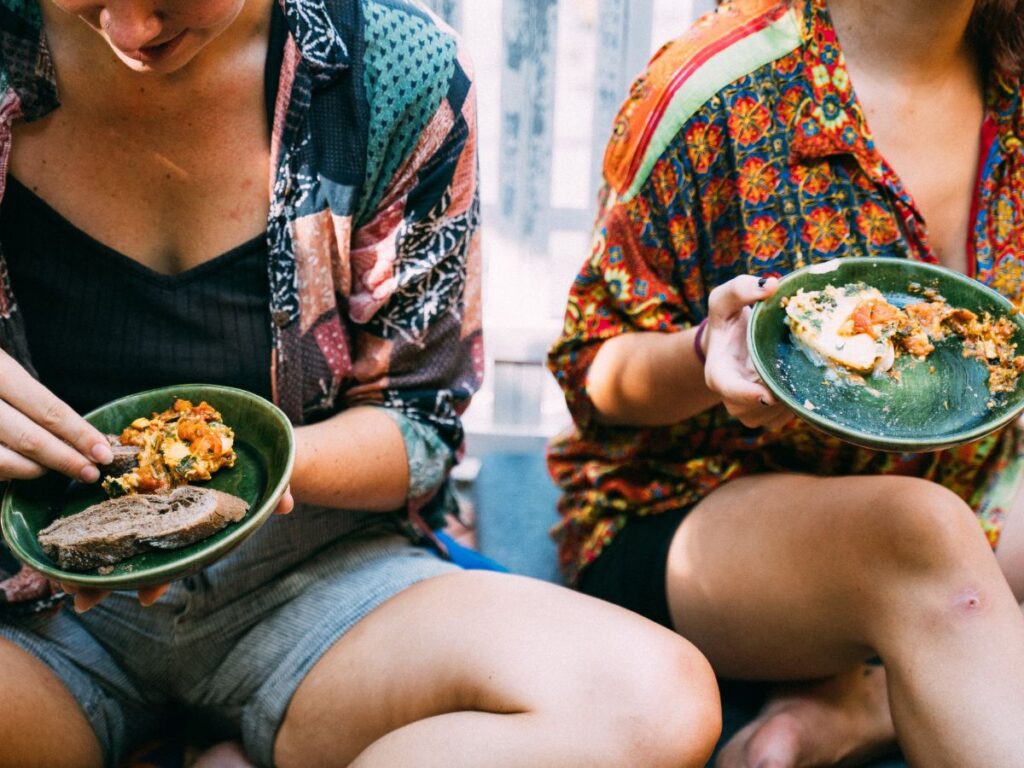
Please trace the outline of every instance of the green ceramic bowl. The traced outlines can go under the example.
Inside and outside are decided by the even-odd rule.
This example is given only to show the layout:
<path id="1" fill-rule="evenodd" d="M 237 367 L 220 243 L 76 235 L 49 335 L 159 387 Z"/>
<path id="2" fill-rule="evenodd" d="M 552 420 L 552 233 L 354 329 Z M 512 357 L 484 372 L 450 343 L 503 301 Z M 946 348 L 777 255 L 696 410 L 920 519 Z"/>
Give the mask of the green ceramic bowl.
<path id="1" fill-rule="evenodd" d="M 0 505 L 0 522 L 7 545 L 18 559 L 51 578 L 68 584 L 111 590 L 129 590 L 176 580 L 200 570 L 238 546 L 268 519 L 286 489 L 294 462 L 294 443 L 291 423 L 275 405 L 251 393 L 228 387 L 195 384 L 169 387 L 131 395 L 101 407 L 84 417 L 103 433 L 118 433 L 134 419 L 167 409 L 179 397 L 197 403 L 204 399 L 222 414 L 225 423 L 235 431 L 236 466 L 219 471 L 204 485 L 239 496 L 251 506 L 246 517 L 202 541 L 177 550 L 145 552 L 114 566 L 112 572 L 101 575 L 98 571 L 74 572 L 62 570 L 44 553 L 36 538 L 39 531 L 59 516 L 75 513 L 107 497 L 98 486 L 78 486 L 69 494 L 69 479 L 54 472 L 33 481 L 11 481 Z"/>
<path id="2" fill-rule="evenodd" d="M 850 442 L 874 449 L 896 452 L 934 451 L 974 441 L 1012 421 L 1024 408 L 1024 386 L 1019 382 L 1014 392 L 993 395 L 988 391 L 986 366 L 976 360 L 963 358 L 961 340 L 951 333 L 924 362 L 905 355 L 898 358 L 895 368 L 902 374 L 898 381 L 888 375 L 869 378 L 867 386 L 830 386 L 826 381 L 824 368 L 814 365 L 792 341 L 781 300 L 803 289 L 810 291 L 859 282 L 878 288 L 893 305 L 902 306 L 922 300 L 921 294 L 909 292 L 911 283 L 937 290 L 952 306 L 966 308 L 980 314 L 986 311 L 997 317 L 1009 314 L 1018 328 L 1013 339 L 1024 354 L 1024 322 L 1005 297 L 963 274 L 933 265 L 896 258 L 866 259 L 839 259 L 799 269 L 782 279 L 774 297 L 755 306 L 748 331 L 748 344 L 755 369 L 772 392 L 802 418 L 825 431 Z"/>

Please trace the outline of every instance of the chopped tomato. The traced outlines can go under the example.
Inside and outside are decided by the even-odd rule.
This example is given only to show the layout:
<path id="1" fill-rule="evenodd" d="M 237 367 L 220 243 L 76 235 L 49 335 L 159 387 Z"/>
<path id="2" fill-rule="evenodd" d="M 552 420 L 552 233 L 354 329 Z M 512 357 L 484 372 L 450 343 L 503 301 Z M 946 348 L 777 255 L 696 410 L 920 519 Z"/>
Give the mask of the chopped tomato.
<path id="1" fill-rule="evenodd" d="M 869 299 L 859 303 L 855 308 L 852 317 L 854 334 L 865 333 L 876 339 L 881 335 L 881 326 L 897 319 L 899 313 L 897 309 L 884 300 L 874 299 Z"/>

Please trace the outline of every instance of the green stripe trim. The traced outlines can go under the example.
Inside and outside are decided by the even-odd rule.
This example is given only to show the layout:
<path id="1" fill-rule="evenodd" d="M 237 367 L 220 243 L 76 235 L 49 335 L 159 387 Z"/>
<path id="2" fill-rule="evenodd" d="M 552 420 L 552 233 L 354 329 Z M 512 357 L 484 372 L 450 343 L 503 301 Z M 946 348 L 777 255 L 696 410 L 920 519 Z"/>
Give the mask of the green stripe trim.
<path id="1" fill-rule="evenodd" d="M 791 9 L 767 27 L 734 43 L 712 57 L 695 71 L 678 90 L 658 125 L 635 178 L 621 198 L 625 202 L 632 200 L 644 186 L 659 158 L 668 147 L 686 122 L 717 93 L 732 82 L 790 53 L 801 45 L 802 39 L 800 22 L 796 12 Z"/>

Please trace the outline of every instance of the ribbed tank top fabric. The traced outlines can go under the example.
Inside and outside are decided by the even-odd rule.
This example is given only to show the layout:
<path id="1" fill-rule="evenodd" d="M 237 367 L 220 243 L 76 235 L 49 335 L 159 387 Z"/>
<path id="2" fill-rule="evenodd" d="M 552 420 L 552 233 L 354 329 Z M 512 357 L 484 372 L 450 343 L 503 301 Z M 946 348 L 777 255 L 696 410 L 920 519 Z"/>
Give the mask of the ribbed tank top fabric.
<path id="1" fill-rule="evenodd" d="M 86 235 L 13 177 L 9 177 L 0 212 L 0 244 L 7 260 L 11 284 L 25 320 L 30 354 L 44 384 L 81 413 L 112 399 L 153 387 L 199 382 L 234 386 L 270 397 L 271 331 L 266 243 L 264 234 L 186 272 L 168 276 L 154 271 Z"/>

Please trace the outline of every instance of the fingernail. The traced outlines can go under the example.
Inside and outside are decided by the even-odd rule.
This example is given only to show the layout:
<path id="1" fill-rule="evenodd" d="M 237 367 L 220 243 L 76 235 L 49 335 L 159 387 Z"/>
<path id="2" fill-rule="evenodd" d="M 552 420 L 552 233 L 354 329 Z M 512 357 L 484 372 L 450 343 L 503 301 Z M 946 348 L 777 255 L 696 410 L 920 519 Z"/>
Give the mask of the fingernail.
<path id="1" fill-rule="evenodd" d="M 102 465 L 110 464 L 113 460 L 113 454 L 110 446 L 104 443 L 97 443 L 92 447 L 91 452 L 92 458 Z"/>
<path id="2" fill-rule="evenodd" d="M 100 472 L 94 465 L 88 465 L 80 471 L 79 477 L 82 482 L 89 484 L 95 483 L 100 477 Z"/>
<path id="3" fill-rule="evenodd" d="M 768 278 L 766 277 L 762 277 L 758 279 L 758 287 L 763 289 L 766 285 Z"/>

